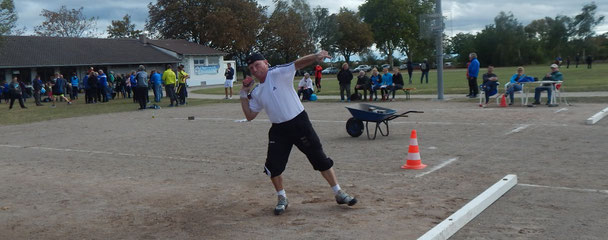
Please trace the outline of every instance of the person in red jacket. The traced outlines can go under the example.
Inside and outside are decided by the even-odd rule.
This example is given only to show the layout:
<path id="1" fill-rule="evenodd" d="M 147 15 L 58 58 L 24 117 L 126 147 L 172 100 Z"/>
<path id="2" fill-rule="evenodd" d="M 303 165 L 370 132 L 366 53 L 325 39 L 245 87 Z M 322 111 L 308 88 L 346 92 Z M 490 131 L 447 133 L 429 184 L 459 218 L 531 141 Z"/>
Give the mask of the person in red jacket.
<path id="1" fill-rule="evenodd" d="M 317 89 L 317 92 L 320 92 L 321 90 L 321 86 L 322 70 L 323 70 L 321 66 L 319 65 L 318 64 L 315 68 L 315 85 Z"/>

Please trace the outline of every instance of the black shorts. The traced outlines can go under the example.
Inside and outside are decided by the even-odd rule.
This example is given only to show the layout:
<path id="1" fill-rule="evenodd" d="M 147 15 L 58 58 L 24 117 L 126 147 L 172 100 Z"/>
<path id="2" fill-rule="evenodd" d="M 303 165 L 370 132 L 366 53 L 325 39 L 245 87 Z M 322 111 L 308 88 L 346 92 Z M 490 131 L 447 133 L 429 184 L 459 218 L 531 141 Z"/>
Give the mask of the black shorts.
<path id="1" fill-rule="evenodd" d="M 304 111 L 290 121 L 278 124 L 273 124 L 269 131 L 269 140 L 267 157 L 264 172 L 272 177 L 280 176 L 285 169 L 293 144 L 306 155 L 309 161 L 315 170 L 322 171 L 330 169 L 333 165 L 333 161 L 324 154 L 319 138 L 314 130 L 306 112 Z"/>

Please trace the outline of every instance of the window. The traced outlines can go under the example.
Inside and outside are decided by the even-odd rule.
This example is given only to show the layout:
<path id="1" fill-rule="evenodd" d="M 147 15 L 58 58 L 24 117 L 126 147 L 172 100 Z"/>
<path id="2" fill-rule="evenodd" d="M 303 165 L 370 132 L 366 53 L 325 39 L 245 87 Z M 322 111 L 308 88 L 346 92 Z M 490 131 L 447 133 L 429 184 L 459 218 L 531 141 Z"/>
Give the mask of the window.
<path id="1" fill-rule="evenodd" d="M 207 58 L 208 62 L 208 65 L 219 65 L 219 57 L 209 57 Z"/>
<path id="2" fill-rule="evenodd" d="M 205 59 L 194 59 L 194 65 L 204 65 L 205 63 Z"/>

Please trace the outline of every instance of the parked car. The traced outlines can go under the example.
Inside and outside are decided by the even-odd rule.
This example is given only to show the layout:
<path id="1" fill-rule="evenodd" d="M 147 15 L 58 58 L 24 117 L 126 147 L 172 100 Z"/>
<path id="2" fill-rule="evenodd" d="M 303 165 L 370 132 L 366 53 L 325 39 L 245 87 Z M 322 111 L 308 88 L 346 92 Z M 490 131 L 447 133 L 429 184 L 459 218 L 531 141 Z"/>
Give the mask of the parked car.
<path id="1" fill-rule="evenodd" d="M 407 68 L 407 64 L 401 64 L 399 67 L 400 70 L 406 70 Z"/>
<path id="2" fill-rule="evenodd" d="M 384 64 L 380 67 L 382 68 L 378 70 L 381 71 L 383 70 L 381 69 L 388 68 L 390 70 L 391 69 L 390 64 Z"/>
<path id="3" fill-rule="evenodd" d="M 329 67 L 327 68 L 323 70 L 322 69 L 322 74 L 337 74 L 339 71 L 339 69 L 335 67 Z"/>
<path id="4" fill-rule="evenodd" d="M 354 70 L 354 72 L 364 71 L 367 72 L 371 71 L 372 67 L 371 69 L 371 66 L 367 65 L 361 65 L 357 66 Z"/>

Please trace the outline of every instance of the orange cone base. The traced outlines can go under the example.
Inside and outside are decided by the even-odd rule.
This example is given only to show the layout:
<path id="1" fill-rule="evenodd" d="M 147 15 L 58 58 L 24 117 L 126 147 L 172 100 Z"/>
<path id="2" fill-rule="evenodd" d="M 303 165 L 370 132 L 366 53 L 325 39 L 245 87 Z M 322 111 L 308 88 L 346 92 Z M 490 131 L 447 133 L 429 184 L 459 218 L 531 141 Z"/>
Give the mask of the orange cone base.
<path id="1" fill-rule="evenodd" d="M 417 169 L 415 170 L 423 169 L 427 167 L 428 166 L 424 164 L 414 165 L 410 165 L 404 164 L 406 165 L 401 166 L 401 169 Z"/>

